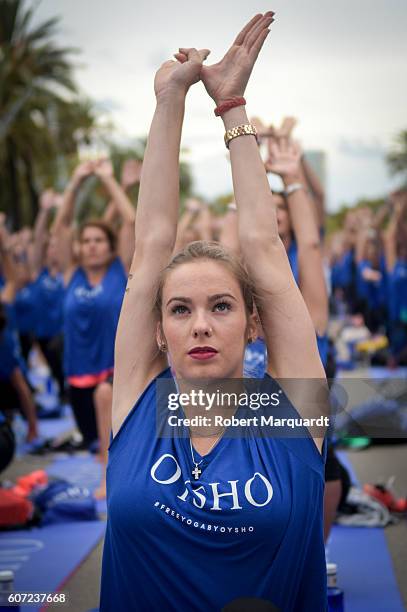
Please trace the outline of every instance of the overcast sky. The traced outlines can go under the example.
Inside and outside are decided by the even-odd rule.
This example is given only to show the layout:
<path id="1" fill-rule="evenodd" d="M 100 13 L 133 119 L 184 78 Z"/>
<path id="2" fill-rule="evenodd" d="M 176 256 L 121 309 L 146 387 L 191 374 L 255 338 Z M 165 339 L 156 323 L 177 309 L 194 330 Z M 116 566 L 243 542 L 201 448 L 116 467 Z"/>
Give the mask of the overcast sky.
<path id="1" fill-rule="evenodd" d="M 407 0 L 272 0 L 272 2 L 240 0 L 207 0 L 203 2 L 154 0 L 41 0 L 37 12 L 37 20 L 60 14 L 62 20 L 59 42 L 82 49 L 77 59 L 77 80 L 83 91 L 110 113 L 116 127 L 117 137 L 123 140 L 146 135 L 154 108 L 153 79 L 156 68 L 181 46 L 209 47 L 212 51 L 209 64 L 219 60 L 239 30 L 254 13 L 273 9 L 276 13 L 276 20 L 256 65 L 246 92 L 248 112 L 270 123 L 279 123 L 286 114 L 297 116 L 300 122 L 295 133 L 306 149 L 323 149 L 327 156 L 327 179 L 328 207 L 333 211 L 343 202 L 352 203 L 360 197 L 379 197 L 397 183 L 389 177 L 383 156 L 399 130 L 407 128 Z M 189 149 L 188 159 L 192 163 L 196 192 L 211 198 L 231 190 L 230 170 L 225 154 L 222 122 L 213 115 L 213 104 L 200 83 L 192 88 L 188 97 L 182 144 Z"/>

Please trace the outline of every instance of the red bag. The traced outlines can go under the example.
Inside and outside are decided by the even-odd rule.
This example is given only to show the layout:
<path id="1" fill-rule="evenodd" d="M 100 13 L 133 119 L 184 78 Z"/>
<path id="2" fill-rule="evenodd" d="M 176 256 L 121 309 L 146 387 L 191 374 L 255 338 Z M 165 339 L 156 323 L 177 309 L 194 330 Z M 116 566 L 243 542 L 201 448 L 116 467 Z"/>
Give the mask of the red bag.
<path id="1" fill-rule="evenodd" d="M 32 472 L 18 478 L 17 483 L 12 489 L 14 493 L 23 497 L 29 496 L 35 488 L 39 487 L 44 488 L 48 483 L 48 474 L 43 470 L 37 470 Z"/>
<path id="2" fill-rule="evenodd" d="M 12 491 L 8 489 L 0 488 L 0 528 L 13 527 L 23 525 L 30 521 L 33 515 L 34 509 L 33 503 L 29 500 L 16 494 Z"/>

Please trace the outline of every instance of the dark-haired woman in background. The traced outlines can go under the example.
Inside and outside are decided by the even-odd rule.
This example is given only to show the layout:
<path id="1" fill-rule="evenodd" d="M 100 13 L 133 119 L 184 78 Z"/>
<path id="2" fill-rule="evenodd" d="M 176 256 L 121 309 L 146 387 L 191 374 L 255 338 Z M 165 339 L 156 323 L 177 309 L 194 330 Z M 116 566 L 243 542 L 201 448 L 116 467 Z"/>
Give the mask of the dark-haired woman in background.
<path id="1" fill-rule="evenodd" d="M 64 274 L 65 291 L 64 320 L 64 366 L 69 388 L 69 397 L 78 427 L 83 437 L 85 446 L 89 446 L 98 436 L 94 406 L 94 392 L 98 385 L 112 377 L 114 358 L 114 341 L 126 280 L 126 270 L 133 247 L 132 243 L 120 239 L 116 245 L 116 236 L 109 224 L 102 220 L 88 220 L 79 228 L 79 265 L 75 265 L 72 251 L 74 211 L 76 194 L 83 181 L 93 173 L 100 178 L 110 197 L 116 204 L 118 212 L 122 219 L 121 233 L 125 234 L 128 224 L 134 226 L 135 212 L 124 191 L 114 178 L 112 165 L 107 159 L 94 162 L 86 162 L 77 167 L 63 195 L 63 201 L 52 229 L 53 237 L 58 241 L 61 270 Z"/>

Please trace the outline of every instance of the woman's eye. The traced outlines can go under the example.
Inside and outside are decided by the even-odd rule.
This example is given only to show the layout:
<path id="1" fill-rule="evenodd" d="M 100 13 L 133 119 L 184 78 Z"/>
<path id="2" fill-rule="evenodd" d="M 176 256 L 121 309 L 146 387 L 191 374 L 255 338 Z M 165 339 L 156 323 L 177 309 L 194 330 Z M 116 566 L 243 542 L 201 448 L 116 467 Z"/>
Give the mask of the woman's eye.
<path id="1" fill-rule="evenodd" d="M 183 305 L 180 304 L 175 306 L 172 309 L 172 313 L 177 314 L 185 314 L 183 313 L 187 312 L 187 307 Z"/>
<path id="2" fill-rule="evenodd" d="M 216 309 L 221 312 L 223 312 L 227 311 L 231 309 L 231 305 L 229 303 L 225 302 L 220 302 L 215 305 L 215 309 Z"/>

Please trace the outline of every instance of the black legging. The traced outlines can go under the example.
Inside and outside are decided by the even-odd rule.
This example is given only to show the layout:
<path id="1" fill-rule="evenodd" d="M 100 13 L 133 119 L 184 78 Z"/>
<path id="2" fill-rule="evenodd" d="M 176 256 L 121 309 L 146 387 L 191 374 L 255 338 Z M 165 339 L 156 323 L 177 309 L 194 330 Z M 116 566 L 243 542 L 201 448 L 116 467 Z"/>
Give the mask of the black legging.
<path id="1" fill-rule="evenodd" d="M 74 414 L 77 425 L 83 437 L 85 444 L 89 445 L 98 438 L 98 435 L 93 396 L 96 386 L 85 388 L 72 387 L 70 384 L 69 389 L 69 398 Z"/>
<path id="2" fill-rule="evenodd" d="M 9 465 L 13 458 L 15 449 L 15 439 L 14 434 L 8 422 L 4 422 L 0 424 L 0 473 Z"/>
<path id="3" fill-rule="evenodd" d="M 59 385 L 61 394 L 64 392 L 64 381 L 63 362 L 62 358 L 63 352 L 63 338 L 61 334 L 50 338 L 38 338 L 38 342 L 50 368 L 53 376 L 57 381 Z"/>
<path id="4" fill-rule="evenodd" d="M 20 345 L 21 349 L 21 353 L 26 363 L 28 361 L 28 357 L 32 347 L 33 346 L 34 338 L 33 334 L 28 332 L 26 333 L 21 333 L 20 331 L 19 336 Z"/>

